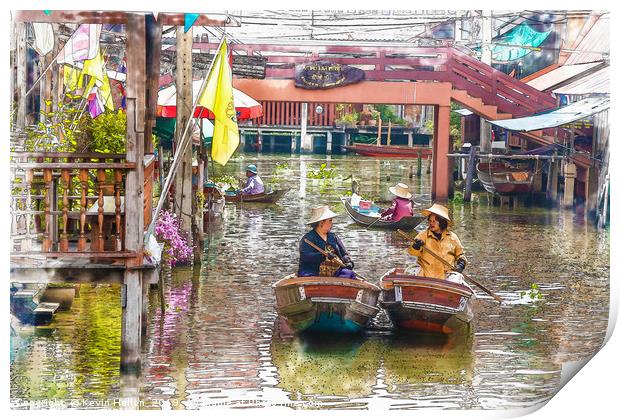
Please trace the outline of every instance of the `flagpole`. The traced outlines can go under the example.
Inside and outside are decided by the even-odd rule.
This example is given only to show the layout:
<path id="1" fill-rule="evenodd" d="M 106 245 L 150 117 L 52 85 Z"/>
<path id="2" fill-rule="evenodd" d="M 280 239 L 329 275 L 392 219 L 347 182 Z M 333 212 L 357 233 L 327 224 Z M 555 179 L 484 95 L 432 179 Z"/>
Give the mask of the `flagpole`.
<path id="1" fill-rule="evenodd" d="M 165 183 L 161 190 L 157 206 L 153 217 L 145 234 L 145 238 L 154 231 L 154 227 L 157 220 L 157 216 L 162 208 L 170 187 L 180 160 L 180 156 L 184 155 L 188 143 L 192 140 L 187 141 L 187 133 L 189 128 L 192 124 L 193 117 L 198 101 L 202 95 L 206 83 L 213 69 L 213 67 L 222 45 L 226 38 L 223 36 L 216 50 L 217 51 L 211 63 L 208 71 L 202 82 L 200 89 L 193 105 L 189 119 L 183 131 L 179 145 L 174 155 L 172 164 L 168 172 Z"/>

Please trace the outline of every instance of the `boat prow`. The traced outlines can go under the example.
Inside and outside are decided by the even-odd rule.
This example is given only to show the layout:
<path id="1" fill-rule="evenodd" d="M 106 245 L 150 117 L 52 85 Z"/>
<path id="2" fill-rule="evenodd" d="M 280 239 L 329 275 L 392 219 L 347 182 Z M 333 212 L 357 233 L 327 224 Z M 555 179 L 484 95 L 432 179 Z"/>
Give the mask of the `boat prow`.
<path id="1" fill-rule="evenodd" d="M 276 282 L 273 286 L 276 297 L 276 310 L 279 315 L 285 318 L 290 328 L 297 332 L 305 331 L 314 332 L 343 333 L 356 333 L 362 331 L 379 311 L 378 301 L 380 290 L 377 286 L 365 281 L 336 277 L 297 277 L 295 273 Z"/>
<path id="2" fill-rule="evenodd" d="M 468 331 L 473 317 L 472 302 L 475 295 L 472 289 L 466 283 L 405 274 L 404 269 L 396 268 L 387 272 L 381 279 L 380 283 L 382 291 L 382 305 L 395 327 L 402 329 L 423 332 L 449 334 L 457 332 Z"/>

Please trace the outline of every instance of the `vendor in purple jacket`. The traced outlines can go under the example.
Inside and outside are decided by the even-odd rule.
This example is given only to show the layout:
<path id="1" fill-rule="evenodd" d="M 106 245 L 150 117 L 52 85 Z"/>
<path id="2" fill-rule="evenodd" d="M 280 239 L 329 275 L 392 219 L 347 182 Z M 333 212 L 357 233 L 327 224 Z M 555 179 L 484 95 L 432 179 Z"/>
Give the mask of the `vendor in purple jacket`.
<path id="1" fill-rule="evenodd" d="M 412 195 L 409 190 L 409 186 L 403 183 L 398 183 L 398 184 L 389 188 L 389 190 L 394 196 L 391 207 L 381 213 L 381 219 L 396 222 L 402 219 L 402 218 L 412 216 L 413 212 L 411 199 Z"/>
<path id="2" fill-rule="evenodd" d="M 298 276 L 318 276 L 341 277 L 355 279 L 356 277 L 353 271 L 354 265 L 343 244 L 336 234 L 331 232 L 333 224 L 333 217 L 337 215 L 329 209 L 327 205 L 313 208 L 309 221 L 306 223 L 313 228 L 303 236 L 299 245 L 300 256 L 298 272 Z M 327 257 L 304 241 L 305 238 L 329 254 Z M 341 268 L 336 261 L 337 257 L 346 266 Z"/>
<path id="3" fill-rule="evenodd" d="M 249 195 L 260 194 L 264 192 L 264 185 L 262 180 L 258 175 L 257 167 L 253 164 L 249 164 L 246 169 L 246 173 L 247 179 L 245 185 L 239 192 L 245 195 Z"/>

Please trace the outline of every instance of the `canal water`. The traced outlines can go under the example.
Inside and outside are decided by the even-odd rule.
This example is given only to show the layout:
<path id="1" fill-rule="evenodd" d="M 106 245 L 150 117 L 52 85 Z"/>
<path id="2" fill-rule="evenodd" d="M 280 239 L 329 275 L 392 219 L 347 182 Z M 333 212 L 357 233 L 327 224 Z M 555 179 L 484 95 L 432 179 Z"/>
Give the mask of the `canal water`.
<path id="1" fill-rule="evenodd" d="M 449 203 L 455 223 L 454 229 L 464 245 L 469 262 L 466 272 L 509 302 L 501 306 L 478 289 L 473 333 L 456 339 L 392 333 L 384 315 L 375 321 L 377 328 L 364 336 L 352 338 L 295 337 L 288 333 L 276 315 L 272 283 L 297 269 L 299 239 L 307 229 L 305 224 L 313 206 L 327 204 L 340 215 L 334 221 L 334 230 L 342 239 L 362 276 L 375 280 L 392 267 L 412 264 L 405 242 L 394 232 L 358 227 L 348 217 L 338 199 L 351 189 L 350 174 L 358 180 L 363 197 L 390 200 L 388 187 L 398 182 L 409 183 L 421 208 L 430 204 L 430 174 L 409 178 L 410 162 L 357 157 L 333 157 L 326 161 L 338 176 L 337 180 L 313 180 L 307 175 L 327 160 L 322 156 L 256 155 L 243 157 L 211 173 L 243 175 L 246 164 L 255 162 L 266 183 L 290 190 L 277 205 L 247 204 L 227 205 L 222 219 L 212 219 L 200 266 L 174 269 L 167 277 L 165 291 L 167 310 L 162 314 L 156 289 L 151 290 L 141 376 L 119 374 L 121 317 L 119 285 L 83 286 L 70 311 L 57 314 L 51 326 L 37 329 L 16 325 L 11 335 L 11 403 L 14 408 L 44 408 L 52 404 L 78 408 L 199 409 L 213 407 L 289 407 L 293 409 L 341 408 L 417 409 L 422 408 L 469 409 L 526 408 L 549 400 L 559 388 L 563 365 L 588 358 L 603 344 L 609 312 L 609 232 L 596 230 L 579 212 L 538 207 L 519 208 L 494 206 L 485 192 L 474 193 L 473 203 L 462 204 L 459 195 Z M 535 283 L 543 296 L 534 300 L 522 295 Z"/>

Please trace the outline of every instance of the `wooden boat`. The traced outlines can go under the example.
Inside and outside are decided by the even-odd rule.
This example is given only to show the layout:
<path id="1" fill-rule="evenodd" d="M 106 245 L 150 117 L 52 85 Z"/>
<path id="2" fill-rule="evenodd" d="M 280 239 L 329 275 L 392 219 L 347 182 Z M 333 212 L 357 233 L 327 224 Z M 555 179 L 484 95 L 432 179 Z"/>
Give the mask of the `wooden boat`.
<path id="1" fill-rule="evenodd" d="M 343 146 L 341 147 L 361 155 L 366 156 L 396 158 L 417 158 L 418 156 L 424 159 L 432 156 L 432 148 L 428 147 L 420 147 L 376 145 L 355 143 L 353 145 Z"/>
<path id="2" fill-rule="evenodd" d="M 231 195 L 227 194 L 224 195 L 226 203 L 250 202 L 263 203 L 275 203 L 290 190 L 288 189 L 282 189 L 278 190 L 275 190 L 259 194 L 248 195 L 244 194 L 235 194 Z"/>
<path id="3" fill-rule="evenodd" d="M 376 220 L 380 217 L 362 213 L 351 206 L 350 197 L 342 197 L 341 199 L 349 216 L 358 224 L 364 226 L 370 226 L 378 228 L 397 229 L 409 230 L 414 228 L 426 218 L 421 215 L 416 215 L 403 218 L 396 222 L 390 221 Z"/>
<path id="4" fill-rule="evenodd" d="M 285 318 L 290 328 L 297 332 L 306 331 L 313 332 L 354 333 L 362 331 L 379 311 L 378 302 L 380 290 L 377 286 L 365 281 L 334 277 L 298 277 L 294 273 L 276 282 L 273 286 L 276 297 L 276 310 L 279 315 Z"/>
<path id="5" fill-rule="evenodd" d="M 448 334 L 461 331 L 468 331 L 470 323 L 473 318 L 472 303 L 474 292 L 466 283 L 405 274 L 403 269 L 396 268 L 389 271 L 381 278 L 382 300 L 381 305 L 386 311 L 393 324 L 398 328 L 415 331 Z"/>
<path id="6" fill-rule="evenodd" d="M 491 193 L 503 195 L 526 194 L 532 191 L 534 176 L 533 163 L 528 161 L 515 162 L 509 161 L 492 161 L 490 162 L 479 162 L 477 165 L 477 172 L 478 178 L 486 190 Z"/>
<path id="7" fill-rule="evenodd" d="M 29 288 L 23 285 L 11 287 L 10 302 L 10 307 L 11 313 L 19 319 L 23 324 L 31 324 L 36 326 L 41 325 L 46 325 L 52 322 L 54 314 L 59 309 L 60 303 L 45 302 L 41 302 L 41 298 L 45 290 L 45 286 L 36 286 L 33 288 Z"/>

